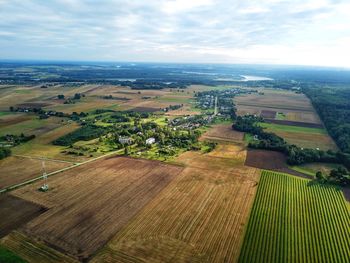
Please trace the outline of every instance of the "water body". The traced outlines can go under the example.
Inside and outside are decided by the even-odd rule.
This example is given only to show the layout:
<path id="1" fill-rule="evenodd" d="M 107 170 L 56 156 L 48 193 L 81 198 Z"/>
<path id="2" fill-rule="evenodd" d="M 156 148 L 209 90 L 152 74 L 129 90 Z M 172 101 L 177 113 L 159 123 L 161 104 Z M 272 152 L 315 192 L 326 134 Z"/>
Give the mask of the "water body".
<path id="1" fill-rule="evenodd" d="M 240 75 L 243 79 L 239 81 L 262 81 L 273 80 L 272 78 L 264 77 L 260 76 L 248 75 Z"/>

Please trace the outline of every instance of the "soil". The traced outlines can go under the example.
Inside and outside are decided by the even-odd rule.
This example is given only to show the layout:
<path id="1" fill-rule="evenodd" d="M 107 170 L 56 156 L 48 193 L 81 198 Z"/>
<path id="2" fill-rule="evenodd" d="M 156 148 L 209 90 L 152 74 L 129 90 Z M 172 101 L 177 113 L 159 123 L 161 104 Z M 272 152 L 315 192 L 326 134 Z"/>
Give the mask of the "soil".
<path id="1" fill-rule="evenodd" d="M 45 207 L 41 206 L 14 196 L 7 194 L 0 194 L 0 213 L 1 217 L 0 224 L 0 239 L 8 234 L 13 230 L 17 229 L 24 225 L 47 210 Z"/>

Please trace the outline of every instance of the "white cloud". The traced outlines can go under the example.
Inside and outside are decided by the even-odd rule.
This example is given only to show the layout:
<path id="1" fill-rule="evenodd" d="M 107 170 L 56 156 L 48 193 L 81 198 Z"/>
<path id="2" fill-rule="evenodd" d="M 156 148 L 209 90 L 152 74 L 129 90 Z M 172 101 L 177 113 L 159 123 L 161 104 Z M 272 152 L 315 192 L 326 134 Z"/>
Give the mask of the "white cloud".
<path id="1" fill-rule="evenodd" d="M 215 3 L 211 0 L 170 0 L 172 1 L 167 1 L 163 3 L 162 7 L 162 11 L 166 13 L 178 13 L 202 7 L 209 6 L 213 5 Z"/>
<path id="2" fill-rule="evenodd" d="M 88 0 L 63 0 L 41 1 L 0 0 L 0 58 L 8 58 L 98 60 L 104 59 L 113 60 L 160 61 L 193 62 L 264 63 L 338 65 L 350 65 L 350 60 L 347 49 L 349 45 L 350 29 L 349 4 L 347 0 L 234 0 L 230 1 L 220 0 L 151 0 L 145 1 L 103 0 L 96 2 Z"/>

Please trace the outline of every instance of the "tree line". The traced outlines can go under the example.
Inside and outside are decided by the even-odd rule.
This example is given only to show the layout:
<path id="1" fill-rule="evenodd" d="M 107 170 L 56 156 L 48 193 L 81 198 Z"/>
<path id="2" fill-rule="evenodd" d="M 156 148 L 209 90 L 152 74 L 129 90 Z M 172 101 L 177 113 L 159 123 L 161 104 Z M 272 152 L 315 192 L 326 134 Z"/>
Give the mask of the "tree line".
<path id="1" fill-rule="evenodd" d="M 350 153 L 350 90 L 346 87 L 330 87 L 322 86 L 310 85 L 303 88 L 303 92 L 309 97 L 313 105 L 320 116 L 330 135 L 334 139 L 338 146 L 342 151 L 346 153 Z"/>
<path id="2" fill-rule="evenodd" d="M 263 121 L 262 117 L 257 117 L 252 115 L 242 116 L 238 116 L 232 126 L 233 129 L 238 131 L 250 133 L 254 135 L 255 139 L 248 143 L 248 147 L 252 148 L 278 151 L 284 153 L 287 157 L 287 163 L 291 165 L 298 165 L 306 163 L 315 162 L 335 163 L 343 165 L 349 169 L 350 167 L 350 154 L 339 151 L 335 152 L 331 150 L 325 151 L 313 149 L 302 148 L 295 145 L 288 144 L 284 139 L 273 133 L 265 132 L 263 128 L 257 123 Z M 337 172 L 331 172 L 330 176 L 337 174 L 337 182 L 349 185 L 350 181 L 348 177 L 348 172 L 340 171 Z M 343 176 L 339 176 L 339 172 L 344 172 Z"/>

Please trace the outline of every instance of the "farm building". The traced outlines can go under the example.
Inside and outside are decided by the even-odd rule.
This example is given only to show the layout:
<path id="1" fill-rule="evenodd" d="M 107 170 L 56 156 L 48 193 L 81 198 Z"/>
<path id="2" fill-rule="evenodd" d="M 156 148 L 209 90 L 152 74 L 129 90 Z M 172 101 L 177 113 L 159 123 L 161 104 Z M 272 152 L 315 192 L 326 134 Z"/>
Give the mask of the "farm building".
<path id="1" fill-rule="evenodd" d="M 152 138 L 149 138 L 146 140 L 146 144 L 150 145 L 151 144 L 155 143 L 155 138 L 151 137 Z"/>
<path id="2" fill-rule="evenodd" d="M 132 143 L 132 139 L 129 137 L 119 137 L 118 141 L 120 142 L 118 143 L 125 144 L 131 144 Z"/>

